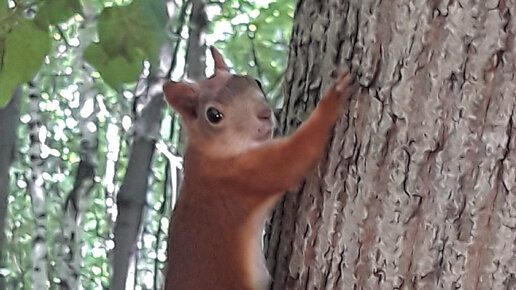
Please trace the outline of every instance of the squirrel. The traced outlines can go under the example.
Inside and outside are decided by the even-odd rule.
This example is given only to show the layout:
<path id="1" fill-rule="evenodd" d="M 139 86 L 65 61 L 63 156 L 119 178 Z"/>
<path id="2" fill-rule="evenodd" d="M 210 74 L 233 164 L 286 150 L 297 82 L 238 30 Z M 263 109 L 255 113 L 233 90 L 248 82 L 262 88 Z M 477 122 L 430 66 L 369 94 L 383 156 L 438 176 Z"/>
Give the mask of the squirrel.
<path id="1" fill-rule="evenodd" d="M 190 290 L 212 289 L 217 290 L 256 290 L 269 289 L 270 280 L 261 246 L 262 233 L 265 220 L 275 204 L 286 191 L 299 185 L 306 173 L 323 153 L 333 127 L 339 117 L 341 108 L 346 106 L 352 93 L 354 80 L 349 74 L 342 74 L 324 96 L 306 122 L 291 136 L 273 139 L 274 116 L 259 82 L 249 76 L 231 74 L 222 56 L 214 47 L 210 47 L 215 66 L 214 76 L 196 83 L 167 81 L 163 86 L 166 102 L 181 115 L 188 134 L 188 141 L 184 158 L 184 181 L 170 222 L 168 245 L 168 257 L 165 289 Z"/>

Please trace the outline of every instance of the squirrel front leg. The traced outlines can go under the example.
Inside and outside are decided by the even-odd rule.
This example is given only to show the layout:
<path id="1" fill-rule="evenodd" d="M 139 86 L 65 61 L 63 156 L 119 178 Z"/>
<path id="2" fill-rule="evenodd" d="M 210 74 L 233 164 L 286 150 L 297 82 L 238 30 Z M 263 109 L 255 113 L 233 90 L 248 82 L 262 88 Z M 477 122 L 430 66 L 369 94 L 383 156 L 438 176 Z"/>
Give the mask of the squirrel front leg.
<path id="1" fill-rule="evenodd" d="M 354 79 L 348 74 L 342 74 L 334 85 L 330 88 L 306 122 L 291 136 L 277 139 L 266 145 L 238 156 L 233 160 L 231 168 L 238 180 L 233 180 L 232 182 L 242 182 L 243 188 L 257 193 L 270 195 L 280 193 L 297 186 L 309 169 L 322 154 L 324 150 L 332 129 L 339 117 L 342 107 L 347 105 L 352 92 Z"/>

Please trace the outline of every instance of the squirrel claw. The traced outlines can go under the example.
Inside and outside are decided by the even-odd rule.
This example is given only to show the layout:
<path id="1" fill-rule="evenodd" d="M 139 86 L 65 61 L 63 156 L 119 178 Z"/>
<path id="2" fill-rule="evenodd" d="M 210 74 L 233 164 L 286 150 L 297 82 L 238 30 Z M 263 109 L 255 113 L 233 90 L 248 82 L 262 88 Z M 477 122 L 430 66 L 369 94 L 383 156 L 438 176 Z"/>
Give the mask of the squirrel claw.
<path id="1" fill-rule="evenodd" d="M 348 72 L 343 72 L 345 73 L 341 73 L 337 79 L 334 84 L 334 91 L 340 94 L 343 94 L 347 92 L 355 91 L 355 87 L 356 81 L 355 77 L 350 73 Z"/>
<path id="2" fill-rule="evenodd" d="M 354 83 L 354 78 L 351 77 L 349 73 L 342 73 L 337 80 L 336 88 L 335 88 L 337 92 L 341 93 L 345 91 L 350 85 L 353 81 Z"/>

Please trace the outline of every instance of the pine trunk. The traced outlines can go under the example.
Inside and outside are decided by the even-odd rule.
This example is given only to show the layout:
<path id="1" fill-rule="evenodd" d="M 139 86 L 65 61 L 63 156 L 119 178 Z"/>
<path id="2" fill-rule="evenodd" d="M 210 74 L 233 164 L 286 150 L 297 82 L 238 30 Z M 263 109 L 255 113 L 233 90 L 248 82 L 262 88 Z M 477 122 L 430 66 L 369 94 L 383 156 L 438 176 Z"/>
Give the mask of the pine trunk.
<path id="1" fill-rule="evenodd" d="M 331 83 L 335 71 L 353 71 L 362 87 L 336 127 L 326 155 L 308 176 L 299 191 L 288 194 L 275 210 L 266 237 L 266 253 L 275 289 L 516 289 L 516 37 L 516 1 L 436 1 L 300 0 L 297 4 L 291 41 L 289 63 L 285 77 L 285 106 L 282 112 L 282 129 L 285 134 L 292 132 L 308 114 Z"/>

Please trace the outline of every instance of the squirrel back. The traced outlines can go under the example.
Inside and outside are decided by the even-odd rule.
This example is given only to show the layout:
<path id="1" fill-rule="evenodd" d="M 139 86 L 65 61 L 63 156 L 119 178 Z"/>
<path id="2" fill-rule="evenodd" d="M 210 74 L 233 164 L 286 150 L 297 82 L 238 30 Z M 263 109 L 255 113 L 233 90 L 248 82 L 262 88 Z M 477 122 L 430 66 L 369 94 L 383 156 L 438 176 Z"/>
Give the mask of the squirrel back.
<path id="1" fill-rule="evenodd" d="M 184 162 L 184 181 L 171 220 L 168 245 L 168 265 L 165 289 L 189 290 L 206 289 L 247 289 L 251 290 L 268 289 L 270 281 L 261 247 L 261 240 L 264 221 L 275 203 L 285 191 L 298 185 L 306 173 L 323 152 L 333 125 L 338 118 L 340 109 L 347 101 L 350 95 L 349 86 L 352 80 L 348 75 L 342 75 L 321 101 L 308 120 L 290 137 L 272 139 L 274 120 L 272 112 L 259 82 L 248 76 L 234 75 L 230 73 L 220 53 L 213 46 L 211 50 L 215 63 L 215 75 L 198 83 L 168 82 L 163 86 L 166 100 L 182 117 L 188 133 L 188 142 Z"/>

